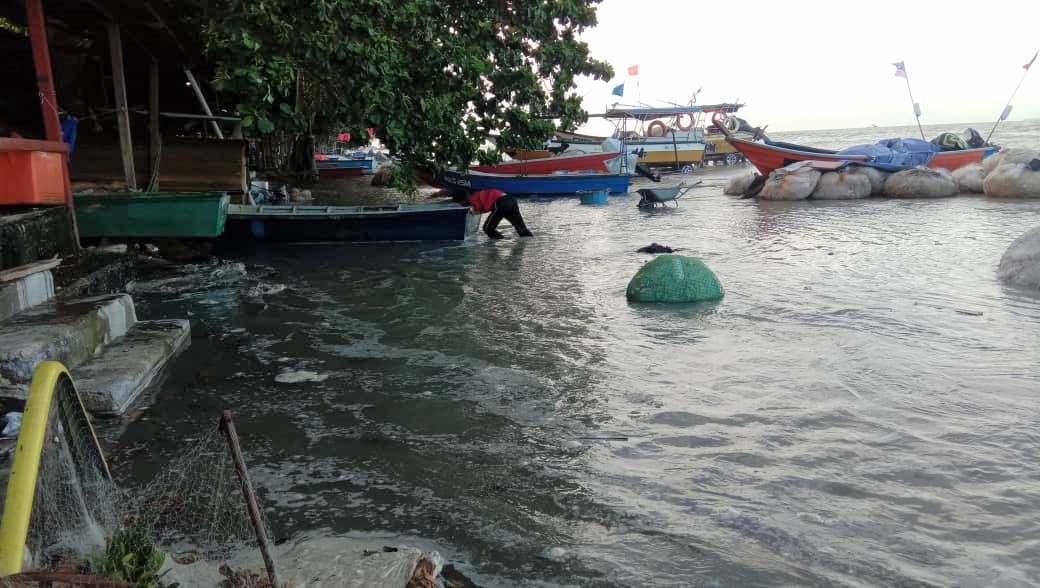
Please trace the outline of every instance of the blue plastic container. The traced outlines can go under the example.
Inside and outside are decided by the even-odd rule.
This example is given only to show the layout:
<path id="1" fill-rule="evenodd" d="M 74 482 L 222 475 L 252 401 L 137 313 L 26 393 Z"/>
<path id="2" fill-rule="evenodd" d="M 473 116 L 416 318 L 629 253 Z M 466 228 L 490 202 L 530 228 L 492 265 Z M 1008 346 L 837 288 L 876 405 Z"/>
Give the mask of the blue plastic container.
<path id="1" fill-rule="evenodd" d="M 581 201 L 581 204 L 595 205 L 608 203 L 609 190 L 607 189 L 584 191 L 579 193 Z"/>

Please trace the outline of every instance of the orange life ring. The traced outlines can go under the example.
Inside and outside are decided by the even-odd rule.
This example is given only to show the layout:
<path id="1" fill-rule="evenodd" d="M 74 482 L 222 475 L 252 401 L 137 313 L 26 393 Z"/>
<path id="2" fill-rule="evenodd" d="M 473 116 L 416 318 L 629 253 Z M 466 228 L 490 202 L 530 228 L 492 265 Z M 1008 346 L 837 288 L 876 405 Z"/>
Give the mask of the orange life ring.
<path id="1" fill-rule="evenodd" d="M 659 121 L 654 121 L 647 127 L 647 137 L 662 137 L 666 136 L 667 132 L 666 126 L 663 122 Z M 661 133 L 655 133 L 655 129 L 659 128 Z"/>
<path id="2" fill-rule="evenodd" d="M 692 113 L 686 112 L 688 113 L 681 113 L 677 116 L 676 121 L 676 125 L 680 130 L 687 131 L 691 130 L 695 124 L 695 119 Z M 687 116 L 689 121 L 688 124 L 683 124 L 683 116 Z"/>

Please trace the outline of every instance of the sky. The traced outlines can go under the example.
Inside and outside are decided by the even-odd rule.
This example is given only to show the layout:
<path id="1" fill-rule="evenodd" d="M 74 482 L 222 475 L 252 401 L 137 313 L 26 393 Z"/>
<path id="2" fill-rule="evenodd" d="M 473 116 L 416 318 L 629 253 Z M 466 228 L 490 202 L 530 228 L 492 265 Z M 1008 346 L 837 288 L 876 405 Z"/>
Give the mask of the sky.
<path id="1" fill-rule="evenodd" d="M 1021 69 L 1040 47 L 1040 0 L 918 0 L 853 2 L 844 0 L 732 0 L 715 4 L 691 0 L 604 0 L 597 8 L 598 25 L 581 34 L 593 57 L 612 64 L 616 78 L 604 82 L 580 77 L 577 90 L 589 112 L 598 112 L 615 103 L 661 105 L 670 102 L 685 104 L 700 87 L 699 104 L 739 100 L 747 105 L 739 114 L 755 126 L 767 125 L 774 131 L 906 125 L 915 124 L 906 82 L 895 76 L 894 62 L 904 61 L 915 101 L 921 105 L 921 124 L 993 122 L 999 116 L 1025 70 Z M 1040 118 L 1040 62 L 1038 58 L 1016 95 L 1009 120 Z M 609 134 L 612 124 L 593 118 L 583 131 Z M 611 94 L 612 87 L 627 81 L 623 100 Z M 639 75 L 631 78 L 625 74 L 628 66 L 639 65 Z"/>

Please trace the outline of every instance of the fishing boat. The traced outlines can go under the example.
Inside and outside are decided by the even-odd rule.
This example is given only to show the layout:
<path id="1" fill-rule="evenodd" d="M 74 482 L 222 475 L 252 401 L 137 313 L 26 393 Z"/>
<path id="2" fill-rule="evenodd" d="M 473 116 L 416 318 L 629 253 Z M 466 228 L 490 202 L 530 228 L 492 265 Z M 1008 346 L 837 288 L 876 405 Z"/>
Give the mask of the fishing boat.
<path id="1" fill-rule="evenodd" d="M 922 165 L 953 171 L 966 165 L 979 162 L 997 150 L 995 147 L 987 147 L 948 151 L 910 153 L 899 162 L 882 157 L 859 153 L 843 153 L 833 150 L 823 149 L 770 140 L 766 138 L 761 142 L 750 141 L 736 137 L 725 124 L 717 124 L 727 136 L 727 141 L 745 156 L 763 176 L 775 170 L 800 161 L 849 162 L 867 164 L 891 171 Z"/>
<path id="2" fill-rule="evenodd" d="M 709 117 L 717 113 L 734 114 L 744 105 L 737 103 L 715 104 L 660 107 L 614 107 L 603 113 L 588 115 L 613 121 L 616 128 L 612 138 L 622 143 L 622 151 L 638 153 L 637 163 L 653 167 L 669 167 L 688 173 L 705 162 L 738 163 L 743 156 L 727 142 L 727 136 L 710 124 Z M 598 147 L 606 138 L 559 131 L 546 148 L 564 153 L 587 152 Z M 752 130 L 735 117 L 729 117 L 730 130 L 735 136 L 753 140 Z"/>
<path id="3" fill-rule="evenodd" d="M 473 214 L 471 208 L 452 203 L 433 204 L 395 204 L 360 206 L 229 205 L 226 224 L 222 240 L 227 243 L 264 241 L 269 242 L 388 242 L 464 240 L 476 234 L 479 227 L 480 214 Z"/>
<path id="4" fill-rule="evenodd" d="M 327 154 L 315 154 L 315 165 L 320 177 L 347 177 L 374 173 L 376 166 L 375 158 L 363 152 L 359 152 L 351 155 Z"/>
<path id="5" fill-rule="evenodd" d="M 621 155 L 619 151 L 595 153 L 570 153 L 547 157 L 514 161 L 493 165 L 471 166 L 470 171 L 499 174 L 520 175 L 533 174 L 537 175 L 550 174 L 563 171 L 576 172 L 620 172 L 617 165 L 611 166 L 611 160 L 618 160 Z"/>
<path id="6" fill-rule="evenodd" d="M 488 189 L 498 189 L 508 194 L 519 195 L 573 195 L 584 191 L 605 189 L 612 193 L 627 193 L 631 176 L 627 174 L 595 173 L 572 173 L 564 172 L 549 174 L 518 175 L 485 173 L 472 171 L 468 173 L 445 171 L 436 177 L 435 184 L 456 193 L 468 193 Z"/>

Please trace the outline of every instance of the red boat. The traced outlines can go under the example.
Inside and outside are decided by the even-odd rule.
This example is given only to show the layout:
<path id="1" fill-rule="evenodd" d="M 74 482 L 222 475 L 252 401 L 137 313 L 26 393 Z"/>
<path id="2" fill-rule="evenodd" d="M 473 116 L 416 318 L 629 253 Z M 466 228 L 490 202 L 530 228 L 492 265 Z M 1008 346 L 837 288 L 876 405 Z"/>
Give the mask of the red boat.
<path id="1" fill-rule="evenodd" d="M 727 141 L 753 164 L 761 174 L 767 175 L 773 171 L 799 161 L 861 162 L 866 163 L 872 159 L 866 155 L 840 154 L 832 150 L 820 149 L 793 144 L 767 140 L 763 143 L 737 139 L 724 125 L 716 123 L 720 130 L 727 135 Z M 981 148 L 938 152 L 932 154 L 926 165 L 935 168 L 943 168 L 952 171 L 972 163 L 982 162 L 983 158 L 997 151 L 993 146 Z"/>
<path id="2" fill-rule="evenodd" d="M 468 169 L 475 172 L 514 175 L 544 175 L 562 171 L 577 172 L 585 171 L 610 172 L 607 161 L 619 157 L 619 152 L 564 155 L 520 161 L 512 161 L 495 165 L 484 165 L 472 166 Z"/>

